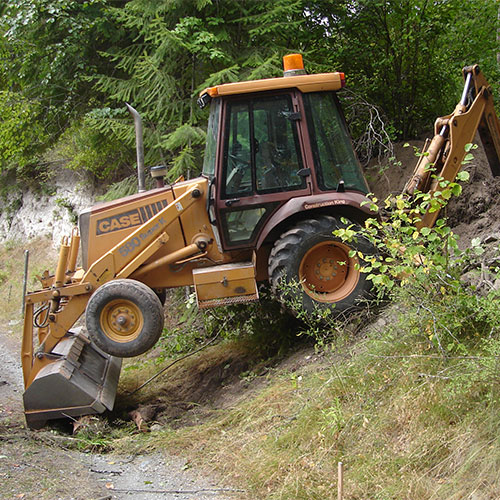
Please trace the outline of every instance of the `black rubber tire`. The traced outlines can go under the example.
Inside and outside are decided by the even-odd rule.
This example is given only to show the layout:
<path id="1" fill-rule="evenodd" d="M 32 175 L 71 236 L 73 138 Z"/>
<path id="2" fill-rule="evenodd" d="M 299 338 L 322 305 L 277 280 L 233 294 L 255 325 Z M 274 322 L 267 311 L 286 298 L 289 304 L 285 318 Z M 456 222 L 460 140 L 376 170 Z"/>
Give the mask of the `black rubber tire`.
<path id="1" fill-rule="evenodd" d="M 167 290 L 165 289 L 155 289 L 154 292 L 159 299 L 163 307 L 165 305 L 167 294 Z"/>
<path id="2" fill-rule="evenodd" d="M 119 279 L 110 281 L 96 290 L 89 300 L 86 310 L 86 327 L 92 341 L 101 349 L 107 353 L 121 358 L 137 356 L 145 352 L 155 345 L 162 333 L 164 322 L 164 311 L 160 300 L 153 290 L 141 282 L 129 279 Z"/>
<path id="3" fill-rule="evenodd" d="M 336 315 L 349 312 L 363 307 L 363 302 L 368 298 L 372 282 L 366 279 L 366 274 L 354 268 L 358 257 L 349 257 L 349 250 L 359 250 L 365 255 L 374 254 L 375 250 L 371 243 L 363 237 L 358 237 L 357 242 L 347 244 L 331 233 L 336 229 L 347 227 L 333 216 L 322 215 L 315 219 L 310 219 L 299 222 L 296 226 L 282 234 L 276 242 L 270 254 L 268 272 L 272 290 L 276 297 L 295 315 L 302 309 L 308 313 L 319 310 L 329 309 Z M 315 287 L 313 272 L 319 276 Z M 313 276 L 310 283 L 307 276 Z"/>

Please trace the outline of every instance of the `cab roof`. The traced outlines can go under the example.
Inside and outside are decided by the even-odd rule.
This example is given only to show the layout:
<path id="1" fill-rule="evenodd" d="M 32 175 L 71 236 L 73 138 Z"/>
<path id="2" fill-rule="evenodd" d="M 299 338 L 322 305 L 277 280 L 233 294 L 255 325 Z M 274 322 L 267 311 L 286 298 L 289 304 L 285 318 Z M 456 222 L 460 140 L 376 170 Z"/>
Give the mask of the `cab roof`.
<path id="1" fill-rule="evenodd" d="M 345 77 L 344 73 L 338 72 L 327 73 L 291 76 L 248 81 L 223 84 L 207 88 L 200 93 L 200 96 L 207 94 L 211 97 L 242 94 L 255 92 L 259 92 L 289 88 L 296 88 L 302 92 L 333 91 L 339 90 L 345 86 Z"/>

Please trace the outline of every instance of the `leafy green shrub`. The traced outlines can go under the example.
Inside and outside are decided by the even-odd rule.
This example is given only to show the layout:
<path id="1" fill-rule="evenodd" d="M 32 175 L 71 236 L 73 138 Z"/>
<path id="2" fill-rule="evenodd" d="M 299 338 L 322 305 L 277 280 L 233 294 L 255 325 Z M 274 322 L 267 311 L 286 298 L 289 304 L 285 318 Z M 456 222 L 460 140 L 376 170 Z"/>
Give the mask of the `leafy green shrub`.
<path id="1" fill-rule="evenodd" d="M 280 299 L 288 310 L 293 312 L 296 319 L 295 330 L 295 335 L 312 338 L 318 350 L 337 347 L 341 345 L 351 337 L 355 336 L 372 312 L 372 302 L 367 299 L 363 302 L 364 308 L 359 310 L 342 313 L 335 311 L 335 304 L 331 304 L 331 308 L 323 308 L 315 306 L 312 311 L 308 311 L 303 308 L 301 296 L 303 284 L 295 279 L 287 283 L 282 281 L 278 288 Z"/>
<path id="2" fill-rule="evenodd" d="M 220 328 L 223 338 L 233 339 L 237 338 L 249 341 L 264 355 L 285 349 L 291 345 L 299 332 L 301 326 L 297 319 L 284 311 L 282 307 L 272 296 L 269 289 L 263 286 L 259 289 L 260 301 L 252 303 L 227 306 L 213 309 L 206 317 L 205 322 L 207 331 L 217 332 Z"/>
<path id="3" fill-rule="evenodd" d="M 63 158 L 67 159 L 66 168 L 76 171 L 84 171 L 90 174 L 94 179 L 103 180 L 116 178 L 117 174 L 121 173 L 126 166 L 132 164 L 134 158 L 133 151 L 125 146 L 115 135 L 109 133 L 105 134 L 96 128 L 94 122 L 95 118 L 87 116 L 80 121 L 75 122 L 63 133 L 55 149 L 56 153 Z"/>
<path id="4" fill-rule="evenodd" d="M 483 250 L 478 239 L 473 240 L 470 248 L 465 251 L 459 251 L 456 236 L 447 225 L 444 218 L 438 219 L 433 227 L 420 227 L 423 215 L 428 211 L 432 213 L 443 209 L 451 197 L 461 195 L 461 185 L 438 178 L 440 190 L 433 194 L 417 193 L 411 201 L 403 195 L 391 195 L 384 200 L 384 207 L 390 210 L 388 218 L 367 219 L 364 226 L 359 230 L 354 226 L 336 230 L 335 234 L 345 241 L 353 241 L 361 235 L 369 240 L 380 251 L 374 255 L 363 255 L 359 252 L 352 251 L 360 260 L 359 270 L 367 274 L 367 279 L 372 281 L 378 298 L 388 297 L 408 306 L 416 308 L 416 314 L 407 318 L 407 326 L 421 331 L 431 345 L 444 355 L 453 352 L 467 353 L 470 346 L 500 327 L 498 309 L 499 291 L 492 289 L 482 296 L 477 294 L 474 287 L 464 282 L 461 277 L 466 267 L 480 266 L 480 258 Z M 468 172 L 459 172 L 458 180 L 468 180 Z M 371 209 L 378 212 L 377 199 L 372 197 Z M 498 270 L 490 269 L 495 274 Z"/>
<path id="5" fill-rule="evenodd" d="M 0 173 L 10 172 L 21 178 L 26 177 L 34 171 L 38 153 L 42 150 L 48 137 L 41 122 L 42 108 L 38 102 L 29 100 L 14 92 L 6 91 L 0 91 L 0 114 L 3 118 L 0 122 Z"/>
<path id="6" fill-rule="evenodd" d="M 272 299 L 269 292 L 265 287 L 260 290 L 261 301 L 255 303 L 218 307 L 200 311 L 196 306 L 195 294 L 191 293 L 186 297 L 184 288 L 179 288 L 168 293 L 167 301 L 168 305 L 165 330 L 159 342 L 162 352 L 160 358 L 186 353 L 198 347 L 216 336 L 224 340 L 232 340 L 239 339 L 254 346 L 255 351 L 264 356 L 273 354 L 287 348 L 294 340 L 300 331 L 301 325 L 295 318 L 283 311 L 279 303 Z"/>

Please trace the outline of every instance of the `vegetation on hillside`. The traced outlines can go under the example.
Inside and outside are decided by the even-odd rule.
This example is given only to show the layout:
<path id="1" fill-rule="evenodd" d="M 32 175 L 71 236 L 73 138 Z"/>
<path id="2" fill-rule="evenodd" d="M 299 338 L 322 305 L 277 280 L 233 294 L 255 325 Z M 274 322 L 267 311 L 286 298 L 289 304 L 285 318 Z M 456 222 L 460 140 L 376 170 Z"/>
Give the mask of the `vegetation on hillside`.
<path id="1" fill-rule="evenodd" d="M 81 429 L 80 439 L 85 447 L 102 446 L 123 451 L 167 448 L 188 454 L 194 462 L 219 471 L 228 482 L 244 489 L 248 499 L 335 499 L 337 462 L 342 461 L 346 465 L 345 499 L 434 499 L 497 498 L 500 488 L 498 469 L 500 462 L 500 375 L 499 254 L 498 239 L 485 247 L 476 239 L 467 251 L 458 250 L 455 236 L 442 218 L 432 232 L 417 231 L 401 206 L 380 230 L 386 235 L 375 244 L 379 247 L 399 246 L 390 265 L 396 274 L 365 271 L 389 279 L 373 280 L 385 293 L 378 311 L 325 325 L 297 323 L 265 303 L 263 307 L 241 306 L 210 314 L 202 320 L 188 309 L 177 325 L 171 323 L 161 345 L 162 353 L 174 357 L 200 343 L 199 333 L 203 330 L 213 337 L 219 330 L 224 341 L 180 362 L 134 397 L 126 397 L 125 405 L 139 409 L 134 422 L 147 431 L 148 423 L 137 420 L 140 413 L 161 424 L 154 432 L 130 435 L 132 425 L 123 424 L 122 439 L 116 439 L 91 426 Z M 125 393 L 169 362 L 161 357 L 132 362 L 125 368 L 121 392 Z M 290 337 L 298 334 L 313 335 L 315 350 L 305 350 L 283 362 L 280 354 L 284 349 L 289 353 Z M 387 253 L 368 264 L 378 270 L 389 257 Z M 345 238 L 355 238 L 357 233 L 343 229 Z M 402 253 L 401 241 L 407 245 Z"/>
<path id="2" fill-rule="evenodd" d="M 500 73 L 496 60 L 498 45 L 496 38 L 498 3 L 494 0 L 455 1 L 397 0 L 286 0 L 252 1 L 108 0 L 13 0 L 1 5 L 0 32 L 0 106 L 3 118 L 0 128 L 0 184 L 13 183 L 36 174 L 41 181 L 54 158 L 67 160 L 71 168 L 83 169 L 102 182 L 116 181 L 132 174 L 134 131 L 123 102 L 130 102 L 144 115 L 147 164 L 169 164 L 172 178 L 199 173 L 204 139 L 203 131 L 207 115 L 195 106 L 196 94 L 205 87 L 217 83 L 281 75 L 281 56 L 294 50 L 303 53 L 309 72 L 340 70 L 346 72 L 348 85 L 360 98 L 377 106 L 385 114 L 390 134 L 394 137 L 409 137 L 427 129 L 435 117 L 452 110 L 460 81 L 459 69 L 466 64 L 479 63 L 492 83 L 499 80 Z M 355 134 L 362 134 L 366 120 L 354 111 L 352 127 Z"/>
<path id="3" fill-rule="evenodd" d="M 189 456 L 190 462 L 217 470 L 228 483 L 243 489 L 247 499 L 337 499 L 336 480 L 337 462 L 342 461 L 346 466 L 345 499 L 411 500 L 481 498 L 496 498 L 500 491 L 498 468 L 500 464 L 500 312 L 500 240 L 493 238 L 486 246 L 476 237 L 467 250 L 460 250 L 445 218 L 439 218 L 435 228 L 417 230 L 415 224 L 420 212 L 419 204 L 411 207 L 399 196 L 386 201 L 394 207 L 392 216 L 383 222 L 372 219 L 363 228 L 349 227 L 338 231 L 345 238 L 369 237 L 381 252 L 373 257 L 358 256 L 380 294 L 379 307 L 349 318 L 302 322 L 281 313 L 277 304 L 266 300 L 256 305 L 243 305 L 202 313 L 198 312 L 176 292 L 170 296 L 166 331 L 154 354 L 129 361 L 124 368 L 114 423 L 97 418 L 79 423 L 74 443 L 87 450 L 117 450 L 125 452 L 167 448 Z M 460 194 L 460 184 L 442 182 L 442 201 Z M 215 337 L 220 341 L 186 359 L 186 355 Z M 297 350 L 296 336 L 313 339 L 306 349 Z M 131 394 L 144 380 L 157 373 L 162 374 L 135 394 Z M 164 372 L 174 358 L 180 361 Z"/>
<path id="4" fill-rule="evenodd" d="M 380 256 L 362 264 L 378 289 L 383 314 L 351 318 L 346 322 L 302 323 L 281 314 L 273 304 L 234 307 L 202 316 L 183 304 L 176 310 L 172 304 L 167 330 L 154 354 L 127 363 L 120 391 L 127 405 L 154 403 L 160 429 L 150 433 L 137 431 L 125 410 L 114 423 L 93 427 L 82 422 L 73 442 L 88 449 L 178 449 L 206 467 L 214 467 L 252 499 L 335 499 L 337 461 L 346 463 L 346 499 L 450 499 L 498 497 L 500 454 L 500 341 L 498 240 L 487 250 L 475 239 L 469 251 L 460 251 L 444 219 L 433 229 L 417 231 L 402 198 L 386 202 L 394 208 L 394 217 L 383 224 L 372 220 L 362 231 L 381 249 Z M 13 0 L 0 6 L 0 76 L 0 189 L 34 175 L 42 182 L 53 159 L 66 159 L 69 168 L 84 169 L 95 178 L 112 182 L 132 173 L 133 128 L 122 102 L 129 101 L 144 115 L 148 164 L 168 163 L 172 176 L 197 174 L 200 167 L 206 115 L 194 106 L 195 96 L 204 87 L 215 83 L 281 75 L 281 56 L 290 51 L 303 52 L 308 71 L 344 70 L 355 94 L 384 111 L 391 137 L 413 136 L 454 106 L 460 82 L 458 71 L 463 65 L 478 62 L 492 83 L 499 81 L 496 0 L 353 0 L 197 1 L 165 0 Z M 0 285 L 5 319 L 17 318 L 20 302 L 11 284 L 22 267 L 20 250 L 11 244 L 1 247 Z M 179 363 L 137 395 L 126 394 L 171 359 L 189 352 L 218 334 L 223 341 Z M 200 395 L 212 375 L 220 392 L 220 379 L 246 396 L 219 410 Z M 297 365 L 279 363 L 296 335 L 313 338 L 312 352 Z M 442 185 L 445 199 L 460 193 L 458 184 Z M 352 130 L 361 135 L 364 121 L 353 112 Z M 346 240 L 358 237 L 353 227 L 342 231 Z M 174 411 L 180 407 L 192 420 L 184 421 Z M 478 275 L 465 281 L 464 272 Z M 44 258 L 36 254 L 36 267 Z"/>

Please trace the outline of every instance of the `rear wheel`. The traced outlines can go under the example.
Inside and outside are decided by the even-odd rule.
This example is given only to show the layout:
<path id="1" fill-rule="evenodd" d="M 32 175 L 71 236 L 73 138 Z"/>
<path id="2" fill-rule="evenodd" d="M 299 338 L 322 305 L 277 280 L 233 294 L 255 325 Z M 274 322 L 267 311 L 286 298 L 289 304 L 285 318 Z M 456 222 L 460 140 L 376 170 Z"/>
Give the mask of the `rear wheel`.
<path id="1" fill-rule="evenodd" d="M 144 353 L 156 343 L 162 333 L 164 321 L 163 307 L 157 295 L 146 285 L 138 281 L 127 279 L 120 279 L 111 281 L 98 288 L 88 302 L 86 312 L 86 321 L 87 329 L 91 338 L 97 346 L 107 353 L 119 357 L 131 357 Z"/>
<path id="2" fill-rule="evenodd" d="M 335 230 L 346 226 L 330 216 L 323 215 L 315 219 L 301 221 L 293 228 L 283 234 L 273 247 L 269 260 L 269 276 L 273 291 L 284 304 L 296 314 L 300 308 L 310 313 L 316 309 L 331 309 L 337 314 L 360 308 L 367 297 L 372 282 L 366 280 L 366 275 L 356 268 L 359 263 L 357 256 L 349 256 L 350 250 L 358 250 L 367 255 L 374 253 L 374 247 L 365 239 L 359 236 L 357 242 L 348 244 L 331 234 Z"/>

